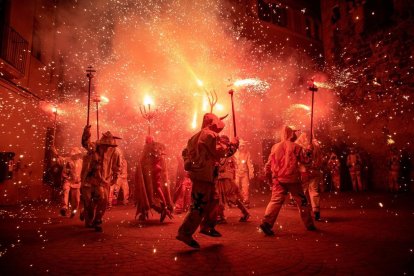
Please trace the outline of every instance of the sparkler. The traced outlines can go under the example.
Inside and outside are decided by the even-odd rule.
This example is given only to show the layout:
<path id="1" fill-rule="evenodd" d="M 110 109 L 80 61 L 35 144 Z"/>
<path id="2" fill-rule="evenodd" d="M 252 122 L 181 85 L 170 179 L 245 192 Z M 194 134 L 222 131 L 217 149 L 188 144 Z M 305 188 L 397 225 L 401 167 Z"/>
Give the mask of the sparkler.
<path id="1" fill-rule="evenodd" d="M 257 78 L 249 78 L 245 79 L 241 79 L 237 80 L 232 84 L 230 84 L 230 86 L 239 87 L 248 87 L 253 89 L 257 91 L 262 91 L 266 90 L 271 86 L 265 81 L 263 81 Z"/>
<path id="2" fill-rule="evenodd" d="M 151 97 L 147 96 L 144 99 L 144 104 L 138 108 L 140 108 L 140 110 L 141 114 L 144 119 L 147 120 L 148 124 L 148 136 L 152 135 L 151 134 L 151 122 L 154 118 L 155 116 L 155 112 L 151 112 L 151 104 L 153 104 L 153 101 Z M 147 108 L 148 106 L 148 110 Z"/>
<path id="3" fill-rule="evenodd" d="M 93 75 L 94 71 L 95 72 L 97 71 L 93 70 L 93 68 L 92 66 L 88 66 L 87 70 L 86 70 L 89 83 L 88 86 L 88 98 L 87 115 L 87 123 L 88 127 L 89 125 L 90 119 L 89 121 L 90 115 L 90 104 L 91 86 L 91 81 L 94 76 Z"/>

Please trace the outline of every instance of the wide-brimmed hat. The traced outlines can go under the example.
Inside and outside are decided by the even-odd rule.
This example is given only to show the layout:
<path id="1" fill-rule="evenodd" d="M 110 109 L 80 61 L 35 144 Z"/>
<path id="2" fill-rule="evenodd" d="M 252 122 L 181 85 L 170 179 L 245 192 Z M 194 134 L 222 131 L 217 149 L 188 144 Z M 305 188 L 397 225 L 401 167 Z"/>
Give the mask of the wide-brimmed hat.
<path id="1" fill-rule="evenodd" d="M 110 131 L 106 131 L 108 132 L 103 133 L 101 138 L 100 139 L 97 143 L 98 145 L 102 145 L 106 146 L 115 147 L 117 146 L 116 141 L 116 139 L 122 139 L 122 138 L 115 136 L 114 137 Z"/>
<path id="2" fill-rule="evenodd" d="M 81 155 L 83 154 L 80 148 L 78 147 L 72 147 L 69 152 L 69 155 L 72 156 Z"/>

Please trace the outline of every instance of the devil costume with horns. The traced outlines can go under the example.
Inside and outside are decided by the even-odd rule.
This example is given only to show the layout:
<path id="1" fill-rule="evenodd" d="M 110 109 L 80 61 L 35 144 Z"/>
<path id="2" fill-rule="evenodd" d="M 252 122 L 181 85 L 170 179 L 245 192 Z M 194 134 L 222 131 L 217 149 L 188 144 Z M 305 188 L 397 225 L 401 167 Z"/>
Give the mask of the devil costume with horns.
<path id="1" fill-rule="evenodd" d="M 136 174 L 136 205 L 137 207 L 136 216 L 139 220 L 144 221 L 148 218 L 148 213 L 151 208 L 160 214 L 160 221 L 163 222 L 167 215 L 172 220 L 173 204 L 171 197 L 170 188 L 165 157 L 165 146 L 159 142 L 155 142 L 152 137 L 148 136 L 146 140 L 146 143 L 137 165 Z"/>

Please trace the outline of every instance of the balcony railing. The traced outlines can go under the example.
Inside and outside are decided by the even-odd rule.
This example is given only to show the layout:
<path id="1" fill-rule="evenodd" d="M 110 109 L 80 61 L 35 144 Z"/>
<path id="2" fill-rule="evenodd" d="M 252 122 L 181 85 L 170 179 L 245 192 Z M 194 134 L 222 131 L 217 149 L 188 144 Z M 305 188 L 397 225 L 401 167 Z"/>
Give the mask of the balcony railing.
<path id="1" fill-rule="evenodd" d="M 0 58 L 7 62 L 10 65 L 16 69 L 23 74 L 25 73 L 26 61 L 28 50 L 28 43 L 21 35 L 8 25 L 3 23 L 0 27 Z"/>

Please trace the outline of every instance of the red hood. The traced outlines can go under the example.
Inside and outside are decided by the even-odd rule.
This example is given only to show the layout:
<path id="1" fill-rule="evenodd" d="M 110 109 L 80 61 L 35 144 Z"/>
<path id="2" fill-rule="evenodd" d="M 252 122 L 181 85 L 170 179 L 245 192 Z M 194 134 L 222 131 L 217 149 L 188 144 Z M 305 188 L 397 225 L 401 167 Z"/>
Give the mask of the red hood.
<path id="1" fill-rule="evenodd" d="M 206 113 L 203 118 L 202 129 L 207 128 L 217 133 L 221 132 L 222 131 L 225 125 L 215 114 L 211 113 Z"/>

